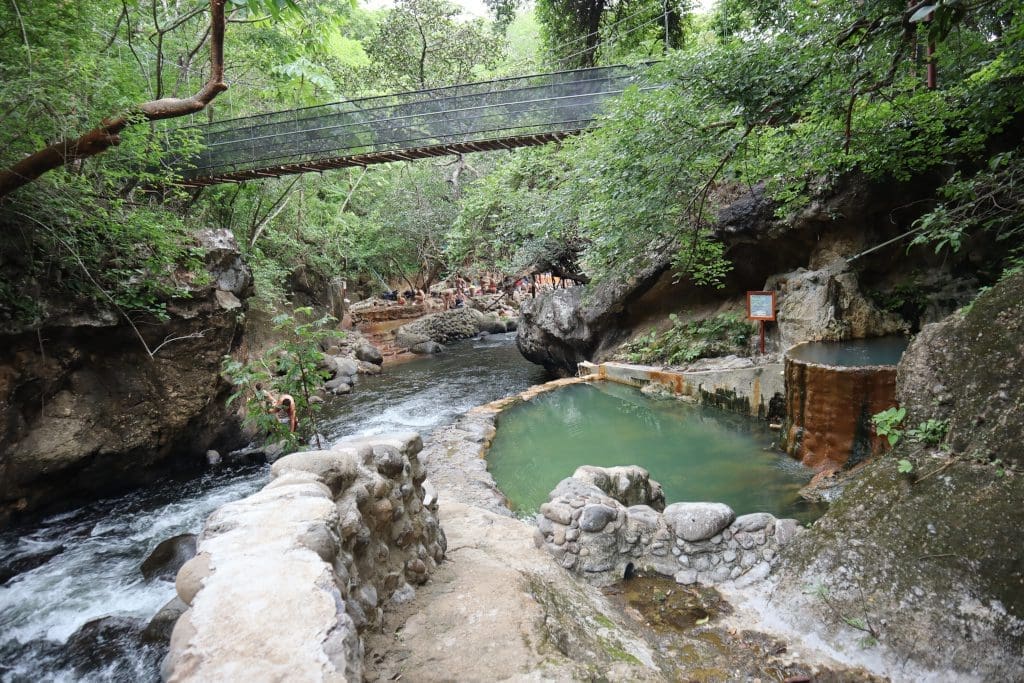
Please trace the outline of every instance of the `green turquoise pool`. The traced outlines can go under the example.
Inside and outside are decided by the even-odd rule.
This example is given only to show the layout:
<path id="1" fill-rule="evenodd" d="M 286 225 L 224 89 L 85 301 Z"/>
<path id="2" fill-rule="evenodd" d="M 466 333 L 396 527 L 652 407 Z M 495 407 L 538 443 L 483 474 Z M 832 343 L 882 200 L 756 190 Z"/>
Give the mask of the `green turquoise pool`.
<path id="1" fill-rule="evenodd" d="M 762 422 L 712 408 L 700 407 L 673 400 L 652 400 L 631 387 L 601 382 L 594 384 L 579 384 L 541 395 L 532 400 L 506 409 L 499 417 L 497 433 L 487 457 L 490 472 L 516 512 L 526 514 L 536 511 L 557 483 L 581 465 L 613 466 L 634 464 L 642 466 L 663 486 L 667 502 L 711 501 L 728 503 L 738 514 L 763 511 L 809 523 L 824 513 L 826 505 L 809 503 L 798 496 L 798 490 L 810 480 L 814 472 L 774 448 L 775 434 Z"/>

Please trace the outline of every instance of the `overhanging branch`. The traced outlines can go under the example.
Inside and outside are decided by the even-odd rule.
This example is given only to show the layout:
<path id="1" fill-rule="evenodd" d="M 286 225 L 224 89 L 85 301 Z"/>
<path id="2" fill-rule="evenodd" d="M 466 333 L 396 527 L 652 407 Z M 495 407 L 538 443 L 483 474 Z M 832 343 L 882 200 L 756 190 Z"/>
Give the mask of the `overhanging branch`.
<path id="1" fill-rule="evenodd" d="M 199 92 L 188 98 L 163 98 L 143 103 L 115 117 L 103 120 L 99 126 L 77 138 L 62 140 L 28 156 L 0 174 L 0 198 L 33 181 L 45 173 L 75 161 L 97 155 L 120 143 L 120 133 L 130 125 L 143 121 L 154 121 L 184 116 L 201 111 L 220 93 L 228 89 L 223 81 L 224 67 L 225 0 L 210 0 L 210 77 Z"/>

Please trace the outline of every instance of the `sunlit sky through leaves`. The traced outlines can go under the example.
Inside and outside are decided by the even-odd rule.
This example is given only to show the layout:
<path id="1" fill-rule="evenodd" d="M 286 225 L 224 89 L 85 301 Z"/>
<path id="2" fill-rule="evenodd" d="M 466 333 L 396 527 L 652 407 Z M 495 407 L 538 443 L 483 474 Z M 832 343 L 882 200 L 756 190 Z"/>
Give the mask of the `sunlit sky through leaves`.
<path id="1" fill-rule="evenodd" d="M 464 8 L 464 14 L 471 17 L 488 18 L 488 10 L 486 4 L 481 0 L 454 0 L 452 1 Z M 365 8 L 373 10 L 392 6 L 394 4 L 393 0 L 360 0 L 359 5 Z M 708 12 L 717 0 L 697 0 L 698 12 Z"/>

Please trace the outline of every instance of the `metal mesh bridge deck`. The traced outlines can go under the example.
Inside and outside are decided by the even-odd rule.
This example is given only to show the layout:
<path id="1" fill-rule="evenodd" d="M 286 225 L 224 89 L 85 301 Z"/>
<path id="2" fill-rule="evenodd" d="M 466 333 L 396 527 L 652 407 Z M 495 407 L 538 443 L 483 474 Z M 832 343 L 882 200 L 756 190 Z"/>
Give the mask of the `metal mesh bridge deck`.
<path id="1" fill-rule="evenodd" d="M 638 81 L 645 67 L 611 66 L 501 79 L 314 106 L 185 127 L 199 136 L 204 148 L 194 158 L 178 161 L 183 186 L 198 187 L 214 184 L 470 152 L 517 148 L 553 142 L 586 130 L 600 113 L 602 104 Z"/>

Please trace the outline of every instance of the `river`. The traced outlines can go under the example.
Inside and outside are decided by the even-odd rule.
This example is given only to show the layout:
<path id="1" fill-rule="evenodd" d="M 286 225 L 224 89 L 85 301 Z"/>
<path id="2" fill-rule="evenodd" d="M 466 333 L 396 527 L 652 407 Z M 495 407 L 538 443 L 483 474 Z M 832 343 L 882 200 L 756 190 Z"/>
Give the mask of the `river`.
<path id="1" fill-rule="evenodd" d="M 98 644 L 94 639 L 76 646 L 73 636 L 85 623 L 108 616 L 147 621 L 175 594 L 170 580 L 143 581 L 139 566 L 159 542 L 174 535 L 200 531 L 204 519 L 216 508 L 258 490 L 268 479 L 268 467 L 209 470 L 200 477 L 182 480 L 168 479 L 121 496 L 108 498 L 0 534 L 0 568 L 53 556 L 37 567 L 16 574 L 0 586 L 0 681 L 158 681 L 158 666 L 164 647 L 140 644 L 133 638 L 109 638 Z M 519 391 L 547 379 L 542 369 L 523 360 L 514 344 L 514 333 L 454 344 L 442 356 L 412 360 L 390 368 L 381 376 L 363 377 L 352 395 L 329 401 L 320 417 L 320 429 L 333 442 L 348 436 L 412 429 L 424 435 L 435 427 L 447 423 L 470 408 Z"/>

